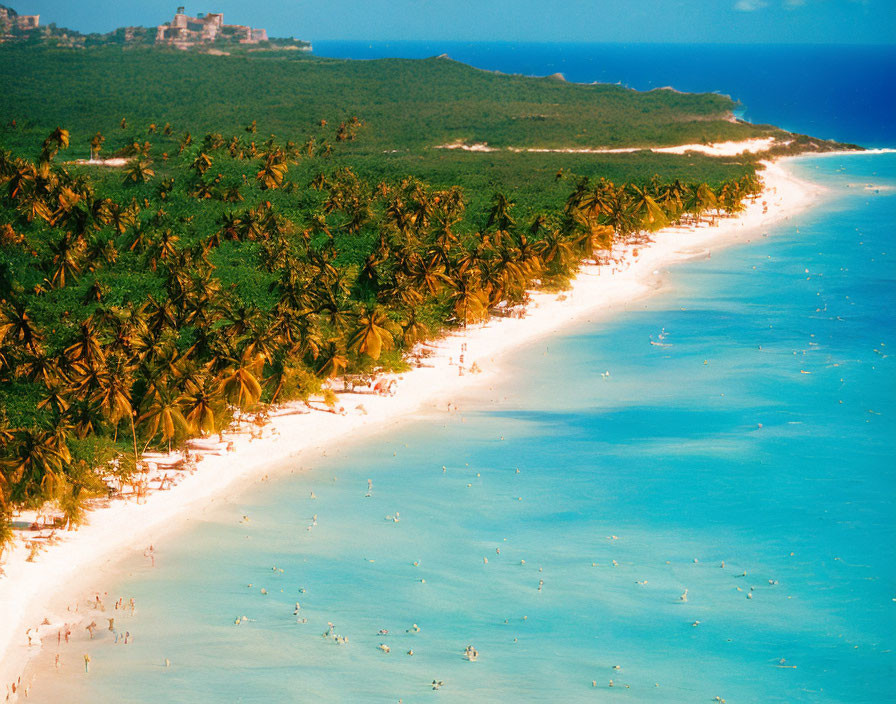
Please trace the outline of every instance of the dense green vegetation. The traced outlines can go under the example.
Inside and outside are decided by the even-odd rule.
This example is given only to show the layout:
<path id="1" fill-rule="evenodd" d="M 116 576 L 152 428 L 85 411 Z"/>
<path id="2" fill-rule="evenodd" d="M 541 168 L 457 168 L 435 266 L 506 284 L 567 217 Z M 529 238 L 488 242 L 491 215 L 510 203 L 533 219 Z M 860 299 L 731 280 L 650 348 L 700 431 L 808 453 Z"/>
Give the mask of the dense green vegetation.
<path id="1" fill-rule="evenodd" d="M 351 61 L 320 58 L 297 52 L 224 57 L 170 50 L 101 48 L 85 51 L 13 46 L 0 47 L 0 113 L 6 121 L 16 119 L 22 130 L 19 145 L 25 148 L 60 123 L 69 126 L 74 147 L 86 155 L 86 142 L 97 130 L 110 134 L 124 116 L 134 127 L 169 122 L 180 131 L 234 133 L 255 118 L 260 133 L 290 138 L 307 133 L 323 119 L 341 121 L 355 114 L 364 118 L 365 138 L 355 149 L 377 153 L 393 149 L 420 150 L 457 140 L 504 146 L 574 147 L 668 145 L 762 136 L 776 130 L 728 120 L 733 104 L 729 98 L 713 94 L 692 95 L 664 89 L 643 93 L 612 85 L 580 85 L 549 78 L 510 76 L 479 70 L 447 59 Z"/>
<path id="2" fill-rule="evenodd" d="M 670 222 L 736 212 L 758 187 L 750 159 L 714 159 L 698 155 L 469 152 L 435 149 L 438 144 L 462 139 L 506 146 L 648 145 L 749 137 L 775 132 L 726 120 L 731 101 L 716 95 L 692 96 L 662 90 L 643 95 L 614 86 L 576 86 L 555 80 L 504 76 L 475 70 L 448 60 L 348 62 L 302 57 L 223 57 L 159 50 L 86 50 L 12 46 L 0 52 L 0 317 L 0 544 L 13 509 L 55 501 L 70 521 L 77 521 L 85 499 L 106 492 L 105 477 L 133 473 L 143 448 L 175 445 L 191 435 L 216 433 L 239 412 L 263 413 L 269 404 L 325 393 L 332 377 L 404 368 L 403 355 L 418 341 L 523 304 L 531 287 L 563 288 L 583 260 L 599 257 L 615 241 L 639 237 Z M 91 156 L 126 158 L 124 169 L 77 164 L 72 159 Z"/>
<path id="3" fill-rule="evenodd" d="M 504 194 L 494 193 L 487 209 L 468 211 L 460 187 L 433 187 L 415 179 L 367 181 L 313 147 L 210 134 L 200 140 L 183 139 L 178 153 L 156 165 L 149 143 L 135 145 L 132 159 L 124 170 L 69 169 L 54 163 L 70 136 L 59 128 L 47 137 L 35 162 L 0 153 L 0 437 L 0 508 L 5 522 L 12 508 L 55 501 L 71 520 L 77 520 L 83 500 L 105 490 L 104 476 L 133 471 L 140 448 L 181 442 L 187 435 L 220 431 L 238 410 L 263 411 L 267 404 L 320 393 L 323 380 L 344 374 L 401 368 L 401 352 L 444 328 L 481 320 L 511 304 L 524 303 L 532 285 L 564 286 L 580 261 L 624 238 L 712 210 L 736 211 L 757 186 L 750 174 L 713 189 L 704 183 L 660 182 L 620 185 L 604 179 L 568 183 L 564 207 L 522 218 Z"/>

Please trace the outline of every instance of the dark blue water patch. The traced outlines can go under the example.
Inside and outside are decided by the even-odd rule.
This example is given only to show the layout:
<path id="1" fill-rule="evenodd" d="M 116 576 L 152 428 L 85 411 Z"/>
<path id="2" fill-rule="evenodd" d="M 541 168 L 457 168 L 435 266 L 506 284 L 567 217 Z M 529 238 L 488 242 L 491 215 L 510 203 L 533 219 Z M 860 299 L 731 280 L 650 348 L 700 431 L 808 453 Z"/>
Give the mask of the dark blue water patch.
<path id="1" fill-rule="evenodd" d="M 896 46 L 614 44 L 467 42 L 392 42 L 314 41 L 314 52 L 321 56 L 357 59 L 398 58 L 423 58 L 445 54 L 454 59 L 479 68 L 509 73 L 543 76 L 561 72 L 569 81 L 584 83 L 619 83 L 640 91 L 670 86 L 686 92 L 715 92 L 731 96 L 742 104 L 742 117 L 754 123 L 772 124 L 791 131 L 873 147 L 896 147 Z"/>

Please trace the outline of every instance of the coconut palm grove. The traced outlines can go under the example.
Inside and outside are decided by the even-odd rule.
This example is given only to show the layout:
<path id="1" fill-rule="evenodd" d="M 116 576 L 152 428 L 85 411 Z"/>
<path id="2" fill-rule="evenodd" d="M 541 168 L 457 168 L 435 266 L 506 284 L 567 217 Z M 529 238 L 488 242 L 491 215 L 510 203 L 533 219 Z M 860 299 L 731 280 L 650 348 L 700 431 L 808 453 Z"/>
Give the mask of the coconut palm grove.
<path id="1" fill-rule="evenodd" d="M 272 404 L 316 398 L 330 403 L 341 380 L 407 368 L 406 355 L 420 340 L 523 307 L 534 288 L 564 289 L 582 262 L 606 257 L 615 243 L 641 240 L 668 223 L 728 217 L 759 192 L 758 162 L 750 155 L 724 160 L 699 155 L 528 153 L 505 148 L 542 144 L 636 146 L 782 133 L 731 121 L 729 99 L 591 86 L 485 73 L 446 60 L 355 62 L 280 55 L 216 57 L 157 49 L 76 51 L 44 46 L 0 47 L 0 65 L 10 78 L 0 100 L 0 517 L 0 544 L 10 536 L 12 512 L 53 502 L 71 525 L 81 520 L 85 504 L 131 478 L 147 448 L 173 448 L 189 437 L 218 434 L 247 413 L 261 420 Z M 487 141 L 502 148 L 486 155 L 434 147 L 455 141 Z M 276 89 L 245 79 L 261 68 L 277 73 Z M 190 95 L 173 96 L 170 89 L 199 77 Z M 107 80 L 101 77 L 109 60 L 119 65 Z M 798 146 L 827 144 L 794 137 Z M 226 110 L 214 97 L 229 94 Z"/>

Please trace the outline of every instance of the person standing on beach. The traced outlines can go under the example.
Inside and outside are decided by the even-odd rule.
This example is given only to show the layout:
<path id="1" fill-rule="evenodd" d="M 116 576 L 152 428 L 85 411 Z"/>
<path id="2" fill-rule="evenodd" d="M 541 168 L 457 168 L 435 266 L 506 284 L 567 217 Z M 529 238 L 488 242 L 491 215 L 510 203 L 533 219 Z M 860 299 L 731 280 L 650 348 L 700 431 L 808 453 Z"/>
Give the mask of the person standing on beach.
<path id="1" fill-rule="evenodd" d="M 84 657 L 85 669 L 85 673 L 89 673 L 89 668 L 90 658 L 89 654 L 84 653 Z"/>

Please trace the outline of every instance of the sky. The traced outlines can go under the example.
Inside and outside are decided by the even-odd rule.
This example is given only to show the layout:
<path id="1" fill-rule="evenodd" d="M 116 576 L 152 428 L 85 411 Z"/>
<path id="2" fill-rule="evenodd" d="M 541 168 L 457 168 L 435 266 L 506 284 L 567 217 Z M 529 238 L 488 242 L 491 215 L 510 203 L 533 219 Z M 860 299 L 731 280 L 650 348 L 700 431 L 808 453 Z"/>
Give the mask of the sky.
<path id="1" fill-rule="evenodd" d="M 309 40 L 357 40 L 528 41 L 722 43 L 896 44 L 896 0 L 255 0 L 204 0 L 197 2 L 183 0 L 187 13 L 224 12 L 224 22 L 264 27 L 271 36 L 289 36 Z M 177 8 L 178 0 L 0 0 L 22 14 L 40 14 L 42 24 L 51 22 L 83 32 L 106 32 L 125 25 L 155 26 L 169 20 Z"/>

